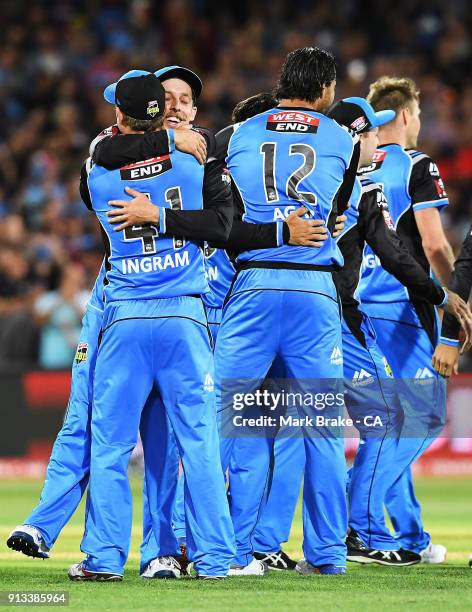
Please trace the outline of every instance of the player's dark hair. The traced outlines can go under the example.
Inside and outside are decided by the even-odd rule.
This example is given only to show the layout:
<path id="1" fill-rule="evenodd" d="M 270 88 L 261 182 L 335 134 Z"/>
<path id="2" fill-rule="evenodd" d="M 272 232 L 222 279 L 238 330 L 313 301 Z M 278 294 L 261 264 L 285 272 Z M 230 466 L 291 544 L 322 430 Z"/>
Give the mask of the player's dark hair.
<path id="1" fill-rule="evenodd" d="M 262 92 L 252 96 L 239 102 L 235 107 L 232 113 L 232 123 L 238 123 L 264 112 L 277 105 L 277 100 L 272 93 L 266 92 Z"/>
<path id="2" fill-rule="evenodd" d="M 297 49 L 289 53 L 285 59 L 274 94 L 277 99 L 300 99 L 313 102 L 322 96 L 323 87 L 328 85 L 336 79 L 335 61 L 332 54 L 318 47 L 307 47 Z"/>
<path id="3" fill-rule="evenodd" d="M 370 85 L 369 93 L 367 99 L 376 111 L 391 109 L 397 112 L 397 113 L 415 101 L 419 102 L 419 91 L 415 82 L 409 78 L 383 76 Z"/>
<path id="4" fill-rule="evenodd" d="M 150 120 L 142 120 L 133 118 L 123 113 L 123 124 L 130 128 L 132 130 L 136 132 L 142 132 L 140 131 L 149 132 L 154 131 L 162 127 L 164 119 L 162 115 L 154 119 Z"/>

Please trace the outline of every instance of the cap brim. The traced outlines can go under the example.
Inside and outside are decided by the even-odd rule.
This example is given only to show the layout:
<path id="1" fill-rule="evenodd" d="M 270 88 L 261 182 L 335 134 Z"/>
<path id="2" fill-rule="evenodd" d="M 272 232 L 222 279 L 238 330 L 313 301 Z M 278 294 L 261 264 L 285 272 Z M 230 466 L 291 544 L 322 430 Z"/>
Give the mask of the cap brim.
<path id="1" fill-rule="evenodd" d="M 116 82 L 111 84 L 106 87 L 103 93 L 104 99 L 109 103 L 114 105 L 116 101 L 116 88 L 117 84 Z"/>
<path id="2" fill-rule="evenodd" d="M 379 111 L 375 113 L 375 118 L 372 127 L 379 127 L 387 123 L 388 123 L 394 119 L 396 115 L 395 111 L 391 110 L 382 110 L 384 111 Z"/>
<path id="3" fill-rule="evenodd" d="M 159 70 L 154 73 L 157 76 L 161 82 L 171 78 L 177 78 L 186 82 L 191 88 L 196 98 L 200 96 L 203 86 L 202 82 L 198 75 L 189 69 L 178 66 L 172 66 L 170 67 L 166 67 Z"/>

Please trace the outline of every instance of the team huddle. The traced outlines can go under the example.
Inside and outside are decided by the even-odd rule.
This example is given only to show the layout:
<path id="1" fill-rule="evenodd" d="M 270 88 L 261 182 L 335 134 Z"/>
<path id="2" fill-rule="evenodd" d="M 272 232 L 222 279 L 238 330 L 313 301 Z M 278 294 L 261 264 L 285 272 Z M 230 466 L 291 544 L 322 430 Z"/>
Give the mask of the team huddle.
<path id="1" fill-rule="evenodd" d="M 412 477 L 412 466 L 440 433 L 445 423 L 446 381 L 455 362 L 461 326 L 469 343 L 472 316 L 464 300 L 450 289 L 455 260 L 442 228 L 440 210 L 448 204 L 445 188 L 433 159 L 416 149 L 420 123 L 419 93 L 410 78 L 383 77 L 371 85 L 367 98 L 351 97 L 335 102 L 336 70 L 333 56 L 320 48 L 303 48 L 288 53 L 273 93 L 258 94 L 236 105 L 230 125 L 216 134 L 194 125 L 202 80 L 190 69 L 173 65 L 154 72 L 131 70 L 104 90 L 104 99 L 115 107 L 116 123 L 95 138 L 79 179 L 81 198 L 100 223 L 106 253 L 83 320 L 64 424 L 54 445 L 39 505 L 9 536 L 8 547 L 33 557 L 45 558 L 87 491 L 85 527 L 81 548 L 86 558 L 68 569 L 71 580 L 122 581 L 131 542 L 132 497 L 127 470 L 139 433 L 144 450 L 143 517 L 140 575 L 151 580 L 187 576 L 191 562 L 197 579 L 220 580 L 228 576 L 265 576 L 270 569 L 310 574 L 345 574 L 347 561 L 398 566 L 443 562 L 447 551 L 425 531 Z M 303 558 L 296 562 L 284 552 L 303 480 Z M 342 423 L 347 415 L 360 434 L 360 443 L 351 470 L 347 471 Z M 392 533 L 385 520 L 385 508 L 393 526 Z"/>

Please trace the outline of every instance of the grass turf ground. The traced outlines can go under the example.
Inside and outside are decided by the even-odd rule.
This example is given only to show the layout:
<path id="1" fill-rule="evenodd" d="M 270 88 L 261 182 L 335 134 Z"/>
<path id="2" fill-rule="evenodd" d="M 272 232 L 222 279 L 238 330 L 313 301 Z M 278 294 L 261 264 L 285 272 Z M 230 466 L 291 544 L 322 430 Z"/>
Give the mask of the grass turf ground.
<path id="1" fill-rule="evenodd" d="M 139 489 L 141 484 L 135 480 L 133 487 L 136 499 L 131 552 L 124 581 L 120 583 L 71 583 L 65 574 L 69 565 L 82 559 L 79 549 L 83 519 L 83 507 L 78 511 L 62 534 L 54 549 L 52 559 L 45 561 L 27 558 L 8 549 L 5 544 L 9 531 L 24 519 L 38 499 L 41 483 L 28 481 L 0 481 L 0 591 L 68 591 L 70 596 L 69 607 L 80 610 L 145 610 L 158 608 L 165 611 L 208 610 L 233 610 L 237 611 L 262 610 L 363 610 L 451 610 L 472 608 L 472 570 L 467 567 L 468 556 L 472 549 L 472 534 L 470 517 L 471 479 L 431 479 L 417 480 L 417 493 L 423 505 L 425 523 L 436 542 L 445 544 L 449 551 L 447 564 L 436 566 L 420 565 L 408 568 L 392 568 L 348 564 L 348 576 L 318 576 L 302 577 L 293 572 L 272 572 L 267 578 L 231 578 L 219 583 L 201 582 L 189 579 L 174 581 L 144 581 L 138 577 L 138 559 L 141 517 Z M 290 540 L 285 548 L 295 559 L 301 556 L 302 525 L 298 508 Z"/>

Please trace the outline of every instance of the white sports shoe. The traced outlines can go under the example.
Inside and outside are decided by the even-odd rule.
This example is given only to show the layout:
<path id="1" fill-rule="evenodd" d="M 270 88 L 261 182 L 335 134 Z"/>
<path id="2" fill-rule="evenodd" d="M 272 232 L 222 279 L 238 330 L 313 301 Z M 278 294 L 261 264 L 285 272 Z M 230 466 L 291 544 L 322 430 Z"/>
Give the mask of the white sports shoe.
<path id="1" fill-rule="evenodd" d="M 106 581 L 115 582 L 123 580 L 123 576 L 118 574 L 113 573 L 101 572 L 95 572 L 91 570 L 87 570 L 84 566 L 84 562 L 81 562 L 71 565 L 68 571 L 68 576 L 70 580 L 75 581 Z"/>
<path id="2" fill-rule="evenodd" d="M 11 532 L 7 541 L 7 546 L 16 551 L 21 552 L 26 555 L 32 557 L 45 559 L 50 557 L 49 548 L 46 544 L 42 535 L 38 529 L 33 526 L 23 524 L 18 526 Z"/>
<path id="3" fill-rule="evenodd" d="M 429 546 L 420 552 L 421 562 L 427 564 L 437 564 L 442 563 L 446 560 L 447 550 L 445 546 L 437 544 L 430 543 Z"/>
<path id="4" fill-rule="evenodd" d="M 173 556 L 164 556 L 162 557 L 158 557 L 150 561 L 141 575 L 142 578 L 153 579 L 173 579 L 181 577 L 181 567 L 178 561 Z"/>
<path id="5" fill-rule="evenodd" d="M 233 566 L 229 569 L 228 576 L 264 576 L 269 573 L 269 569 L 267 564 L 254 558 L 251 563 L 246 566 Z"/>

